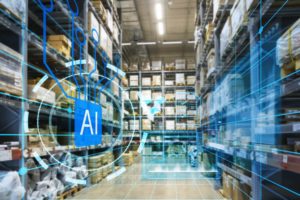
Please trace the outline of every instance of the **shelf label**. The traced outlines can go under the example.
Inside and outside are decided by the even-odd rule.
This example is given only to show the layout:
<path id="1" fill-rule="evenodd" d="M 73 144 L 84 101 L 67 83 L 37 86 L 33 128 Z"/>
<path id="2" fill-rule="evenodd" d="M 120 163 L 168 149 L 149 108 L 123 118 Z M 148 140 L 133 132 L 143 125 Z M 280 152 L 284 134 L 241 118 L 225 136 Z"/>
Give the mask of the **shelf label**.
<path id="1" fill-rule="evenodd" d="M 75 107 L 75 143 L 76 147 L 84 147 L 93 145 L 97 145 L 101 144 L 102 140 L 102 107 L 99 105 L 94 104 L 89 102 L 80 100 L 76 100 Z"/>

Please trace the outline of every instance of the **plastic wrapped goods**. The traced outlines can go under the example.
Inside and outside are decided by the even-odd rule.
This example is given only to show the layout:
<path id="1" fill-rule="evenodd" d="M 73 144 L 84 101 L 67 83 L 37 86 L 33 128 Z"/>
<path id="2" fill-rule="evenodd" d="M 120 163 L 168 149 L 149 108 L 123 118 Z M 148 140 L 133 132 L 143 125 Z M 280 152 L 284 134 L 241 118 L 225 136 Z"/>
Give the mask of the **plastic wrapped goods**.
<path id="1" fill-rule="evenodd" d="M 25 190 L 21 183 L 20 178 L 17 172 L 12 172 L 0 171 L 0 199 L 3 200 L 21 200 L 25 193 Z"/>

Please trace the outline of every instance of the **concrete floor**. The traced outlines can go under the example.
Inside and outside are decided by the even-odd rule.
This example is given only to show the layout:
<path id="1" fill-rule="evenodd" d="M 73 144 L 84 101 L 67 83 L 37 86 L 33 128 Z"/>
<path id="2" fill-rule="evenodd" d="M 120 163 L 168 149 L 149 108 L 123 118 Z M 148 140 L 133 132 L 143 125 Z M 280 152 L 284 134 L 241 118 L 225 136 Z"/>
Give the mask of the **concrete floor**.
<path id="1" fill-rule="evenodd" d="M 205 199 L 218 200 L 225 199 L 218 192 L 214 190 L 212 180 L 204 179 L 206 178 L 201 179 L 177 180 L 142 180 L 142 165 L 139 160 L 137 163 L 127 168 L 125 172 L 121 175 L 110 181 L 103 180 L 101 183 L 85 189 L 80 192 L 72 199 L 75 200 L 106 199 L 112 200 L 113 199 L 173 199 L 171 200 L 180 199 L 185 199 L 183 200 L 192 199 Z"/>

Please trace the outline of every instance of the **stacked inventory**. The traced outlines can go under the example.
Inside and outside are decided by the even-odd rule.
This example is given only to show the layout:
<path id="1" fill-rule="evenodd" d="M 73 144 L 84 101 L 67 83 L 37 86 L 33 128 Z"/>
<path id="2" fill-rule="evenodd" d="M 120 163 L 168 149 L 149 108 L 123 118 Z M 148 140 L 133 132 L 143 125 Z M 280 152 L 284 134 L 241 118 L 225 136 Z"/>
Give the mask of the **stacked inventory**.
<path id="1" fill-rule="evenodd" d="M 142 138 L 144 134 L 148 134 L 146 141 L 150 146 L 146 146 L 148 154 L 163 155 L 167 153 L 168 146 L 171 146 L 175 141 L 183 143 L 181 144 L 195 143 L 195 122 L 194 118 L 196 113 L 196 100 L 194 92 L 195 78 L 195 65 L 193 59 L 173 59 L 173 62 L 166 62 L 171 58 L 165 59 L 154 59 L 150 62 L 142 61 L 130 64 L 123 69 L 128 69 L 127 76 L 129 83 L 128 91 L 129 95 L 126 105 L 130 115 L 125 118 L 125 124 L 130 126 L 125 128 L 129 139 L 133 132 Z M 152 144 L 154 149 L 149 150 Z"/>
<path id="2" fill-rule="evenodd" d="M 299 177 L 298 165 L 300 157 L 294 153 L 298 151 L 299 141 L 298 130 L 299 120 L 298 112 L 299 108 L 298 100 L 299 91 L 297 74 L 299 69 L 299 14 L 291 18 L 287 17 L 294 7 L 300 6 L 299 2 L 293 1 L 284 3 L 279 1 L 231 0 L 223 1 L 213 0 L 197 1 L 198 11 L 196 19 L 195 40 L 196 59 L 197 65 L 196 92 L 200 97 L 197 101 L 197 128 L 198 146 L 204 147 L 202 153 L 216 158 L 216 162 L 211 166 L 203 159 L 208 169 L 217 168 L 217 176 L 216 187 L 220 188 L 225 198 L 238 199 L 260 199 L 265 196 L 271 199 L 283 198 L 296 199 L 296 194 L 290 191 L 296 189 L 291 186 L 297 183 L 293 180 L 289 180 L 288 186 L 280 177 L 291 176 Z M 264 180 L 271 181 L 274 185 L 264 182 Z M 283 190 L 282 185 L 287 186 Z"/>
<path id="3" fill-rule="evenodd" d="M 2 115 L 7 117 L 1 119 L 1 124 L 10 124 L 1 128 L 0 161 L 5 163 L 5 167 L 0 167 L 3 172 L 3 178 L 6 175 L 16 182 L 16 188 L 15 197 L 9 199 L 20 199 L 17 192 L 29 188 L 26 195 L 28 199 L 54 199 L 59 195 L 61 199 L 69 190 L 77 188 L 77 184 L 70 184 L 68 180 L 73 179 L 87 180 L 87 184 L 82 184 L 88 186 L 90 182 L 95 183 L 105 176 L 88 176 L 87 167 L 98 167 L 92 156 L 103 156 L 107 157 L 106 164 L 112 163 L 115 158 L 112 153 L 107 156 L 105 151 L 109 146 L 118 158 L 122 152 L 122 141 L 117 140 L 117 136 L 121 134 L 122 104 L 119 99 L 121 91 L 114 83 L 108 84 L 106 80 L 99 81 L 99 77 L 103 76 L 110 78 L 115 72 L 105 67 L 109 63 L 120 69 L 122 64 L 121 55 L 121 28 L 115 4 L 110 0 L 97 0 L 81 2 L 76 6 L 80 15 L 73 18 L 67 1 L 55 1 L 53 11 L 48 13 L 51 22 L 46 22 L 46 27 L 42 28 L 39 24 L 43 24 L 43 12 L 39 3 L 32 1 L 1 1 L 1 32 L 0 53 L 1 61 L 0 74 L 0 108 Z M 101 144 L 88 147 L 76 147 L 74 134 L 75 104 L 76 99 L 87 100 L 102 107 L 102 139 Z M 105 175 L 111 173 L 114 166 L 104 167 Z M 122 77 L 116 76 L 113 82 L 120 83 Z M 6 172 L 7 168 L 18 171 L 17 176 L 12 172 Z M 83 82 L 89 80 L 90 88 L 85 88 Z M 72 42 L 72 21 L 74 25 L 74 39 Z M 85 41 L 80 37 L 84 34 L 88 36 Z M 17 179 L 21 179 L 21 185 L 19 186 Z M 76 60 L 83 61 L 76 64 Z M 42 35 L 44 30 L 47 36 Z M 103 92 L 98 90 L 103 87 Z M 94 86 L 99 89 L 94 90 Z"/>

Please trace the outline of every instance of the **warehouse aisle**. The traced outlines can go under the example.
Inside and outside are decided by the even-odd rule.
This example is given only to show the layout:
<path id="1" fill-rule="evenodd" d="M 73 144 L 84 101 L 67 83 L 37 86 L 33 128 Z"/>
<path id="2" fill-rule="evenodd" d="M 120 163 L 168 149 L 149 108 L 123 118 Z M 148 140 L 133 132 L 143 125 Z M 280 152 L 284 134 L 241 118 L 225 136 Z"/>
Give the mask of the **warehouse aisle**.
<path id="1" fill-rule="evenodd" d="M 141 162 L 139 162 L 128 168 L 124 174 L 109 182 L 103 181 L 99 184 L 86 189 L 79 193 L 72 200 L 107 199 L 173 199 L 214 199 L 212 200 L 224 199 L 218 192 L 213 189 L 212 181 L 205 179 L 199 180 L 141 180 L 142 166 Z"/>

